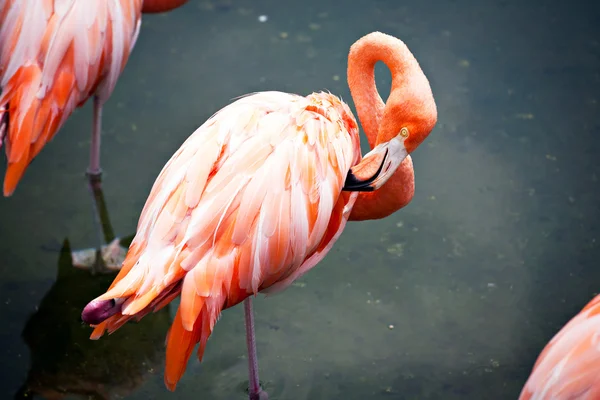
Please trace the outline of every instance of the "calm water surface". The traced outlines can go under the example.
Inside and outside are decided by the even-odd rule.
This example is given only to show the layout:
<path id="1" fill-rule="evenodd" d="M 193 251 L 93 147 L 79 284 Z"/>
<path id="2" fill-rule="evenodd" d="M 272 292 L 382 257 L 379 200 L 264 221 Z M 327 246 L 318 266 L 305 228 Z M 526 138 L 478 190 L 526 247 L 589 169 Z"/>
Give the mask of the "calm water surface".
<path id="1" fill-rule="evenodd" d="M 412 204 L 386 220 L 351 224 L 324 262 L 281 295 L 255 301 L 261 378 L 273 399 L 516 399 L 542 346 L 600 289 L 599 183 L 600 175 L 600 79 L 599 6 L 553 1 L 387 1 L 379 0 L 286 2 L 282 1 L 194 1 L 170 14 L 145 16 L 139 42 L 105 110 L 102 161 L 105 170 L 104 195 L 115 234 L 133 235 L 142 206 L 160 169 L 191 132 L 232 98 L 252 91 L 279 90 L 303 94 L 326 89 L 350 101 L 345 75 L 348 47 L 361 36 L 375 29 L 400 37 L 410 46 L 430 80 L 439 109 L 439 125 L 414 156 L 418 187 Z M 163 386 L 164 340 L 175 305 L 97 342 L 87 340 L 90 330 L 79 322 L 80 307 L 107 287 L 113 277 L 95 277 L 72 268 L 60 251 L 66 238 L 75 249 L 95 245 L 91 200 L 83 174 L 87 164 L 92 113 L 90 104 L 74 114 L 63 129 L 32 164 L 12 199 L 0 199 L 0 398 L 243 399 L 247 376 L 242 306 L 226 311 L 214 331 L 201 366 L 193 358 L 174 396 Z M 377 82 L 385 95 L 391 82 L 388 70 L 377 67 Z"/>

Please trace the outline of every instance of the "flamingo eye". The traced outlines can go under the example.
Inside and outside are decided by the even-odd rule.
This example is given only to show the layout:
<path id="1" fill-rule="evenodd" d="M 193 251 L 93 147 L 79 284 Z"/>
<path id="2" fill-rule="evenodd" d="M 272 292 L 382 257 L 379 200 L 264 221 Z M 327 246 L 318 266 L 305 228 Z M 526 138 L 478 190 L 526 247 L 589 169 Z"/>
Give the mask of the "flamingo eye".
<path id="1" fill-rule="evenodd" d="M 404 138 L 406 139 L 409 135 L 409 131 L 407 127 L 403 127 L 400 131 L 400 135 Z"/>

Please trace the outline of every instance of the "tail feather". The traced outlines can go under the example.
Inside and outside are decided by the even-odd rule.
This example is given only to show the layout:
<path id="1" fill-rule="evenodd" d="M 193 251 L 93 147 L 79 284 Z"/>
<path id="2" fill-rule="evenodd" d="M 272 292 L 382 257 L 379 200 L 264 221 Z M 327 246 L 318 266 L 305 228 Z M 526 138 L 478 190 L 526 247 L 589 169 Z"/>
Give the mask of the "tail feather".
<path id="1" fill-rule="evenodd" d="M 35 96 L 35 88 L 41 83 L 41 70 L 35 65 L 29 65 L 18 70 L 3 90 L 3 94 L 0 98 L 0 108 L 7 110 L 10 119 L 5 139 L 8 165 L 5 175 L 3 191 L 5 196 L 10 196 L 13 192 L 29 163 L 29 148 L 28 143 L 30 143 L 36 109 L 39 101 Z"/>
<path id="2" fill-rule="evenodd" d="M 106 331 L 109 335 L 113 333 L 117 330 L 127 322 L 134 317 L 130 315 L 122 315 L 120 312 L 95 326 L 93 331 L 89 338 L 92 340 L 97 340 L 103 336 Z"/>
<path id="3" fill-rule="evenodd" d="M 207 342 L 212 332 L 213 327 L 221 312 L 221 306 L 217 303 L 204 303 L 202 309 L 191 330 L 185 330 L 182 318 L 182 311 L 180 307 L 167 334 L 166 343 L 166 363 L 164 375 L 164 382 L 169 390 L 174 391 L 179 381 L 185 372 L 186 368 L 194 347 L 198 344 L 197 358 L 202 361 Z M 152 304 L 138 314 L 126 315 L 119 313 L 96 325 L 90 337 L 93 340 L 97 340 L 106 332 L 111 334 L 133 318 L 137 319 L 151 311 Z M 161 301 L 152 308 L 156 311 L 166 305 L 167 301 Z M 175 292 L 168 295 L 169 301 L 179 293 Z"/>
<path id="4" fill-rule="evenodd" d="M 177 313 L 167 336 L 166 345 L 167 349 L 166 356 L 166 364 L 164 378 L 165 384 L 169 390 L 174 391 L 177 384 L 185 372 L 189 359 L 196 344 L 200 342 L 200 347 L 198 351 L 199 359 L 201 360 L 208 337 L 210 333 L 207 315 L 205 309 L 194 324 L 193 330 L 189 331 L 184 328 L 181 316 L 181 309 L 178 309 Z"/>
<path id="5" fill-rule="evenodd" d="M 29 64 L 20 68 L 7 83 L 0 98 L 0 109 L 7 109 L 9 117 L 8 129 L 6 133 L 6 152 L 8 163 L 3 188 L 4 196 L 8 197 L 12 195 L 30 163 L 39 153 L 46 143 L 51 140 L 75 107 L 75 89 L 76 83 L 74 74 L 66 68 L 58 72 L 56 81 L 45 96 L 41 98 L 37 95 L 40 88 L 42 77 L 42 70 L 38 64 Z"/>
<path id="6" fill-rule="evenodd" d="M 166 339 L 166 364 L 164 377 L 167 388 L 173 391 L 186 369 L 188 361 L 195 346 L 199 344 L 197 355 L 201 362 L 207 341 L 218 318 L 223 308 L 227 306 L 227 294 L 224 290 L 225 286 L 222 282 L 218 285 L 222 290 L 218 293 L 214 293 L 209 297 L 197 295 L 196 276 L 191 273 L 184 275 L 185 271 L 181 270 L 182 275 L 174 275 L 175 280 L 166 287 L 159 291 L 155 285 L 145 292 L 139 291 L 141 285 L 144 280 L 144 276 L 138 272 L 144 269 L 139 266 L 140 255 L 134 242 L 119 274 L 108 291 L 97 299 L 103 300 L 116 299 L 123 306 L 120 310 L 96 326 L 90 339 L 99 339 L 106 331 L 110 334 L 132 319 L 138 320 L 151 311 L 155 312 L 166 305 L 181 293 L 181 302 Z M 184 255 L 174 262 L 179 263 Z M 132 275 L 137 277 L 130 281 Z M 238 293 L 236 298 L 242 296 Z"/>
<path id="7" fill-rule="evenodd" d="M 26 157 L 22 157 L 18 162 L 9 163 L 5 174 L 5 178 L 3 188 L 3 192 L 5 197 L 11 196 L 14 192 L 18 183 L 24 174 L 25 171 L 30 162 Z"/>
<path id="8" fill-rule="evenodd" d="M 177 384 L 185 372 L 188 362 L 194 348 L 198 343 L 197 357 L 200 362 L 202 361 L 207 342 L 212 332 L 215 322 L 219 317 L 221 312 L 222 304 L 218 299 L 210 299 L 211 301 L 206 302 L 191 331 L 184 328 L 183 321 L 181 317 L 181 307 L 179 308 L 170 330 L 167 336 L 167 347 L 166 364 L 164 380 L 166 385 L 169 390 L 174 391 Z"/>

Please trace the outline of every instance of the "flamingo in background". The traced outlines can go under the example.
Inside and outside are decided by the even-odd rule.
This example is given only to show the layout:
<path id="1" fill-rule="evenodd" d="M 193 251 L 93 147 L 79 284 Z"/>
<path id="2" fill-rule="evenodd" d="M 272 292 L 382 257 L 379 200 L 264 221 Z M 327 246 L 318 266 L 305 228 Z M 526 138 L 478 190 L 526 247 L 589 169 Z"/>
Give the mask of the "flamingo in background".
<path id="1" fill-rule="evenodd" d="M 181 293 L 181 302 L 167 337 L 165 385 L 174 391 L 195 345 L 199 342 L 198 359 L 202 359 L 206 343 L 222 310 L 244 301 L 249 365 L 249 395 L 251 399 L 268 397 L 259 386 L 251 297 L 259 292 L 272 293 L 284 289 L 323 259 L 340 235 L 347 221 L 382 218 L 407 205 L 414 192 L 414 176 L 409 155 L 427 137 L 437 122 L 437 110 L 429 83 L 417 61 L 403 42 L 386 34 L 376 32 L 366 35 L 351 46 L 348 63 L 348 81 L 358 113 L 372 150 L 361 160 L 358 125 L 348 106 L 331 93 L 314 93 L 306 97 L 279 92 L 261 92 L 243 97 L 220 110 L 193 133 L 166 164 L 155 182 L 141 214 L 136 233 L 120 272 L 106 293 L 91 301 L 83 310 L 82 319 L 95 327 L 91 337 L 98 340 L 106 331 L 112 333 L 132 318 L 138 319 L 163 307 Z M 374 66 L 382 60 L 392 72 L 391 92 L 385 105 L 375 87 Z"/>
<path id="2" fill-rule="evenodd" d="M 4 196 L 11 196 L 29 164 L 64 124 L 76 107 L 82 106 L 93 95 L 93 119 L 89 166 L 87 173 L 92 183 L 99 184 L 101 174 L 100 161 L 100 143 L 102 106 L 109 98 L 135 44 L 139 32 L 142 12 L 161 12 L 170 10 L 184 4 L 188 0 L 0 0 L 0 147 L 4 141 L 8 164 L 5 176 L 3 190 Z"/>
<path id="3" fill-rule="evenodd" d="M 600 294 L 591 301 L 552 338 L 539 356 L 527 381 L 520 395 L 519 400 L 596 400 L 600 398 Z"/>

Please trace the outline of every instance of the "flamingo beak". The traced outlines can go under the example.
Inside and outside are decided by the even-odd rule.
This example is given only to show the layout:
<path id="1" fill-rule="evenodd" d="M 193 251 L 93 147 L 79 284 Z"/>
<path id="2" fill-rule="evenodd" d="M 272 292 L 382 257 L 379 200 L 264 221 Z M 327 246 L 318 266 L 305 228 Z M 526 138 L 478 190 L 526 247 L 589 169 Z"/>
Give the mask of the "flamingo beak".
<path id="1" fill-rule="evenodd" d="M 376 190 L 385 184 L 390 177 L 394 174 L 401 163 L 407 157 L 408 153 L 404 145 L 404 139 L 399 135 L 388 142 L 382 143 L 378 145 L 365 155 L 361 162 L 357 164 L 349 170 L 342 190 L 358 192 L 367 192 Z"/>

